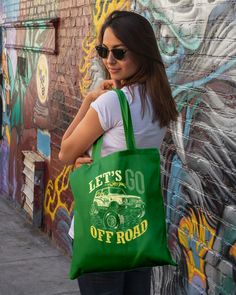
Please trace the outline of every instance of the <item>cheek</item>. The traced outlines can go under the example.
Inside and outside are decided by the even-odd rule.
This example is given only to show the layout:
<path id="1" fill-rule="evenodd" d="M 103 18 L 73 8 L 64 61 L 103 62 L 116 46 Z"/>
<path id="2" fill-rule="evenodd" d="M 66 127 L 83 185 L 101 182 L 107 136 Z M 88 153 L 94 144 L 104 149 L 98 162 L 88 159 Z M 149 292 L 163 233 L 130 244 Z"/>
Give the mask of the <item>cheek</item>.
<path id="1" fill-rule="evenodd" d="M 135 57 L 137 56 L 131 55 L 129 58 L 129 60 L 127 64 L 127 69 L 128 67 L 131 71 L 132 70 L 133 73 L 137 72 L 139 68 L 139 62 L 137 58 Z"/>
<path id="2" fill-rule="evenodd" d="M 131 62 L 127 63 L 126 67 L 128 71 L 132 74 L 135 74 L 138 70 L 139 67 L 138 66 L 137 62 L 133 61 L 129 61 Z"/>

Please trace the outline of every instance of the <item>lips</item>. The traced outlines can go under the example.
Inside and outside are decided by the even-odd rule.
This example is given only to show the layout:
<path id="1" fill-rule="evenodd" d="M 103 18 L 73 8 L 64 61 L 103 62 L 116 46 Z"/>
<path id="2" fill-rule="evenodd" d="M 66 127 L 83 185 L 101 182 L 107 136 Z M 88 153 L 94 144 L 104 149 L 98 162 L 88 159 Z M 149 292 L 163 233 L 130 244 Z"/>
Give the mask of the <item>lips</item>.
<path id="1" fill-rule="evenodd" d="M 109 72 L 114 74 L 120 71 L 120 69 L 116 69 L 110 68 L 108 70 Z"/>

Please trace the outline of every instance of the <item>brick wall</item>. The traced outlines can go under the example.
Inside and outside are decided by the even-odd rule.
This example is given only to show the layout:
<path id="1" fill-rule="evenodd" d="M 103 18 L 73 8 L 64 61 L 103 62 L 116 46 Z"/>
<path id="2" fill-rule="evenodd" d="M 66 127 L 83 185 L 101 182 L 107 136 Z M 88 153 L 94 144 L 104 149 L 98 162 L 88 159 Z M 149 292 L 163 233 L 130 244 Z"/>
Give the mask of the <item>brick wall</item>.
<path id="1" fill-rule="evenodd" d="M 235 112 L 236 108 L 235 85 L 235 23 L 236 2 L 232 0 L 222 1 L 169 1 L 164 0 L 116 1 L 101 1 L 73 0 L 57 1 L 37 0 L 31 1 L 3 0 L 0 6 L 0 20 L 2 24 L 3 38 L 2 69 L 4 76 L 3 88 L 4 112 L 4 138 L 0 147 L 0 191 L 17 203 L 22 205 L 23 165 L 22 150 L 34 150 L 44 157 L 46 164 L 44 207 L 44 229 L 60 247 L 70 254 L 71 245 L 67 234 L 73 212 L 73 201 L 68 185 L 68 175 L 71 168 L 63 165 L 59 162 L 57 156 L 62 135 L 80 106 L 83 96 L 103 78 L 100 65 L 95 55 L 94 46 L 98 29 L 108 13 L 115 9 L 135 10 L 148 18 L 153 25 L 180 115 L 177 124 L 173 125 L 168 133 L 162 146 L 163 162 L 163 181 L 170 249 L 179 266 L 177 270 L 167 267 L 155 269 L 155 294 L 216 294 L 231 295 L 235 294 L 236 280 L 235 274 L 236 250 L 236 184 L 235 180 L 236 158 L 235 135 L 236 131 Z"/>

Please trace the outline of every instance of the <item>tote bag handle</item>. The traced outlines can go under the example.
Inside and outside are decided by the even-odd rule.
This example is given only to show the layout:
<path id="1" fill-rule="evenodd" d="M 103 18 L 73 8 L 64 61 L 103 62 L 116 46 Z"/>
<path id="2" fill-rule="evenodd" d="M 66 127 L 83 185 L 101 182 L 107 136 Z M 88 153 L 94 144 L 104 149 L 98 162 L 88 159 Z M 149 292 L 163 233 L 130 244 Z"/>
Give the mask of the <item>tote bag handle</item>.
<path id="1" fill-rule="evenodd" d="M 136 148 L 134 135 L 132 122 L 129 105 L 125 95 L 123 91 L 119 89 L 113 89 L 117 94 L 119 99 L 122 116 L 123 123 L 125 136 L 126 140 L 127 150 L 132 150 Z M 102 136 L 93 144 L 92 157 L 94 161 L 98 160 L 101 156 L 101 149 L 103 141 L 103 136 Z"/>

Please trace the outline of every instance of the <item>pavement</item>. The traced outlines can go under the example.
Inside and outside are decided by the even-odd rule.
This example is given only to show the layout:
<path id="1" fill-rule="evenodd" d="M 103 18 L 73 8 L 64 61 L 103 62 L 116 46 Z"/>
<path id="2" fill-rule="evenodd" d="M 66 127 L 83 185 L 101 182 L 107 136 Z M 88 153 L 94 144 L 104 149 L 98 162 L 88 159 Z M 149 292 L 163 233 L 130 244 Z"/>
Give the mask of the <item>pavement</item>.
<path id="1" fill-rule="evenodd" d="M 70 258 L 61 250 L 55 246 L 48 236 L 39 229 L 34 227 L 30 222 L 13 203 L 4 197 L 0 195 L 0 295 L 71 295 L 80 294 L 77 281 L 71 281 L 68 276 L 70 265 Z"/>

